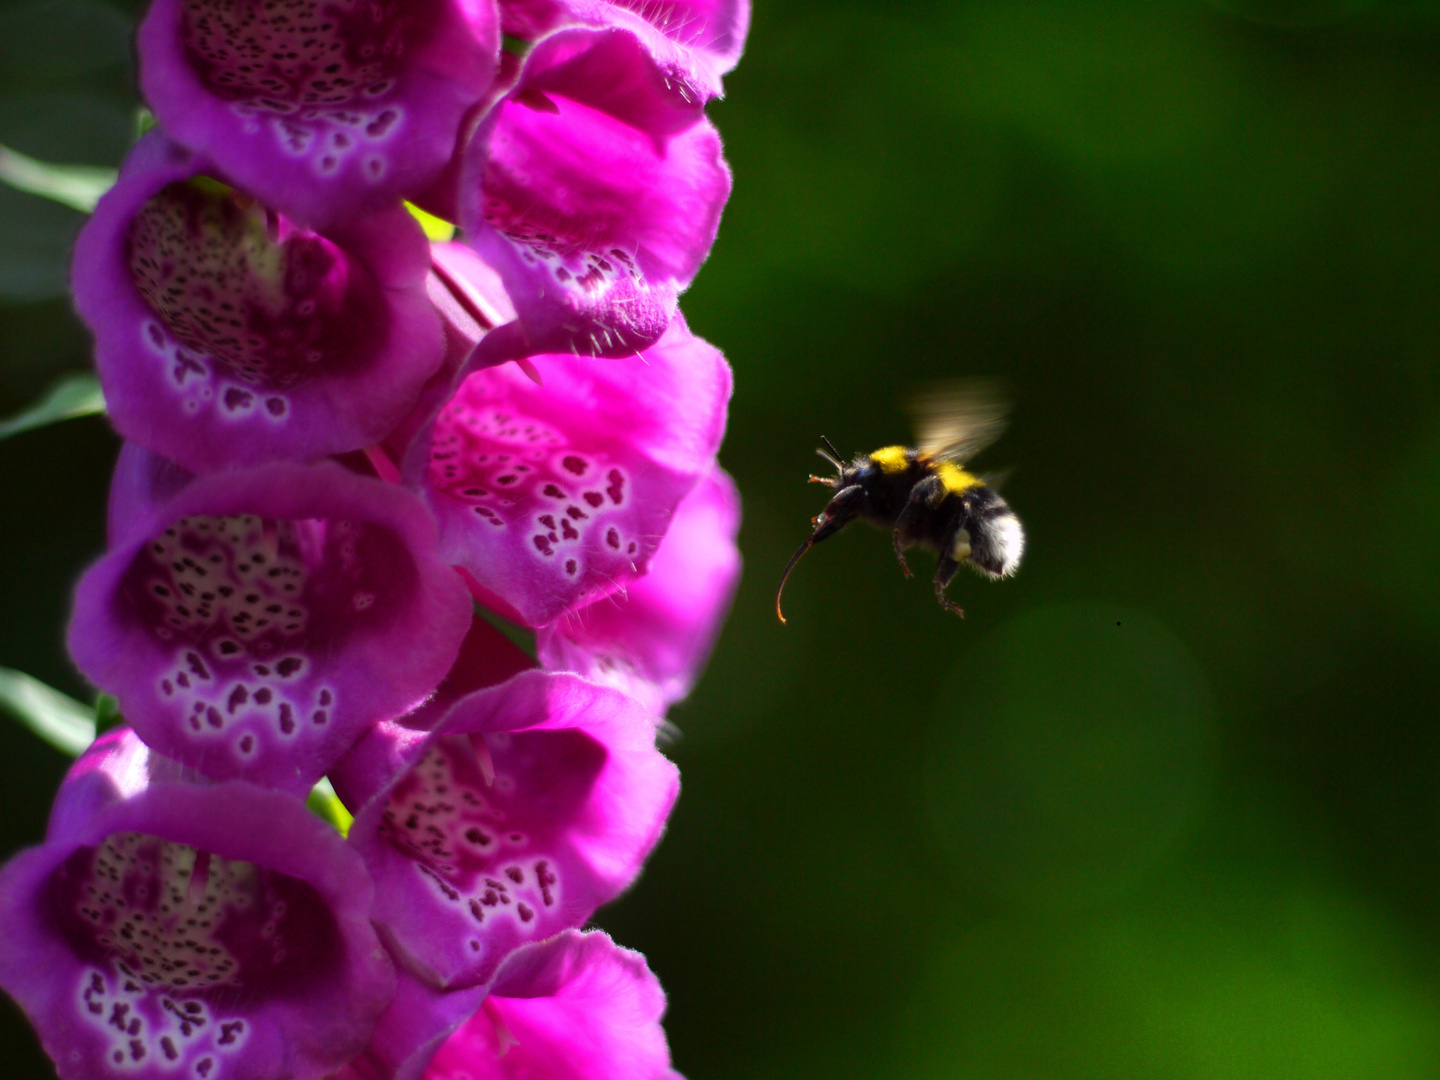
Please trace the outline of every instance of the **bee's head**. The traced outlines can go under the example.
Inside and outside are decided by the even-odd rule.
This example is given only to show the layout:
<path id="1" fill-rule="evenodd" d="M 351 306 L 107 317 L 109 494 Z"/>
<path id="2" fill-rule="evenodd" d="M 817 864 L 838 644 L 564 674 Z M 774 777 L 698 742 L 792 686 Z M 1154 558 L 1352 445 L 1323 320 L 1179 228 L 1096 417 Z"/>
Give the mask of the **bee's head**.
<path id="1" fill-rule="evenodd" d="M 776 610 L 781 622 L 785 622 L 781 607 L 781 598 L 785 584 L 794 567 L 811 547 L 837 533 L 858 516 L 863 496 L 861 489 L 850 481 L 854 471 L 846 469 L 833 445 L 822 435 L 822 440 L 829 450 L 817 450 L 818 454 L 834 466 L 836 472 L 833 477 L 810 476 L 811 481 L 828 485 L 837 492 L 818 515 L 811 520 L 815 530 L 793 555 L 782 576 L 776 599 Z"/>

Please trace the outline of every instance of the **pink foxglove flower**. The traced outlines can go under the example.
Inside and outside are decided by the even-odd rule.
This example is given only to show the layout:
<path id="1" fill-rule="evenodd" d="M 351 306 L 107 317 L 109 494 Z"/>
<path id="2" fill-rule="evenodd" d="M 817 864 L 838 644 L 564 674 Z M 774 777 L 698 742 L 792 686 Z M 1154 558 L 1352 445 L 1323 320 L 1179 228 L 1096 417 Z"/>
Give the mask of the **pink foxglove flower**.
<path id="1" fill-rule="evenodd" d="M 500 41 L 494 0 L 302 0 L 154 0 L 137 37 L 142 92 L 164 128 L 182 143 L 213 158 L 226 175 L 264 201 L 305 222 L 323 224 L 396 203 L 431 184 L 454 153 L 464 114 L 488 92 L 496 74 Z"/>
<path id="2" fill-rule="evenodd" d="M 342 1065 L 364 1047 L 395 986 L 392 965 L 369 922 L 372 885 L 359 858 L 334 832 L 291 796 L 238 781 L 209 785 L 183 782 L 175 765 L 158 758 L 123 727 L 103 737 L 77 762 L 61 788 L 45 843 L 20 854 L 0 872 L 0 920 L 6 931 L 0 955 L 0 984 L 28 1013 L 63 1080 L 127 1077 L 133 1080 L 313 1080 Z"/>
<path id="3" fill-rule="evenodd" d="M 422 387 L 442 362 L 441 325 L 425 293 L 430 251 L 417 222 L 400 206 L 350 219 L 322 234 L 301 227 L 241 194 L 201 178 L 212 169 L 207 162 L 153 132 L 134 149 L 116 186 L 102 200 L 77 242 L 74 282 L 76 306 L 95 334 L 97 364 L 112 421 L 124 436 L 197 472 L 283 459 L 308 462 L 378 442 L 416 404 Z"/>
<path id="4" fill-rule="evenodd" d="M 513 89 L 489 110 L 465 152 L 458 197 L 459 221 L 471 243 L 504 280 L 524 331 L 516 355 L 538 352 L 628 356 L 659 339 L 674 314 L 679 293 L 691 282 L 713 243 L 731 183 L 717 133 L 703 113 L 708 73 L 689 53 L 637 19 L 622 27 L 563 29 L 541 40 L 527 57 Z"/>
<path id="5" fill-rule="evenodd" d="M 440 522 L 441 554 L 473 576 L 489 606 L 530 626 L 544 626 L 569 611 L 615 592 L 646 569 L 681 499 L 709 469 L 722 437 L 731 382 L 729 368 L 717 350 L 696 338 L 678 317 L 662 339 L 639 355 L 603 361 L 564 355 L 531 356 L 544 385 L 537 385 L 510 363 L 472 371 L 411 447 L 404 466 L 405 480 L 422 494 Z M 483 340 L 475 356 L 479 361 L 503 328 Z"/>
<path id="6" fill-rule="evenodd" d="M 570 675 L 528 671 L 460 699 L 430 731 L 419 731 L 388 722 L 373 729 L 330 775 L 341 797 L 356 813 L 349 837 L 364 858 L 377 884 L 376 924 L 401 963 L 432 986 L 449 990 L 486 983 L 512 949 L 582 924 L 596 909 L 630 884 L 659 836 L 679 788 L 676 768 L 655 748 L 655 719 L 627 696 Z"/>
<path id="7" fill-rule="evenodd" d="M 732 602 L 742 566 L 736 540 L 740 517 L 739 495 L 729 477 L 717 466 L 680 504 L 646 575 L 629 583 L 624 591 L 571 612 L 537 633 L 538 659 L 549 670 L 574 670 L 591 679 L 613 685 L 640 699 L 657 716 L 687 695 L 705 665 Z"/>
<path id="8" fill-rule="evenodd" d="M 750 19 L 749 0 L 500 0 L 502 30 L 508 35 L 533 41 L 559 27 L 574 24 L 600 26 L 619 21 L 631 13 L 644 19 L 672 40 L 698 54 L 721 75 L 733 69 L 743 49 Z"/>
<path id="9" fill-rule="evenodd" d="M 433 524 L 420 503 L 404 491 L 329 464 L 309 467 L 276 465 L 199 477 L 168 500 L 147 508 L 136 494 L 145 485 L 130 478 L 121 485 L 137 511 L 126 515 L 118 494 L 111 519 L 129 523 L 78 587 L 68 644 L 81 671 L 118 699 L 121 711 L 149 745 L 215 779 L 243 778 L 304 793 L 371 724 L 414 707 L 431 692 L 450 667 L 471 619 L 471 602 L 459 577 L 435 556 Z M 119 471 L 154 474 L 132 460 Z"/>
<path id="10" fill-rule="evenodd" d="M 672 1068 L 662 1022 L 666 996 L 640 954 L 616 946 L 606 934 L 569 931 L 546 942 L 525 947 L 512 954 L 501 967 L 481 1008 L 442 1044 L 422 1076 L 430 1080 L 681 1080 Z"/>

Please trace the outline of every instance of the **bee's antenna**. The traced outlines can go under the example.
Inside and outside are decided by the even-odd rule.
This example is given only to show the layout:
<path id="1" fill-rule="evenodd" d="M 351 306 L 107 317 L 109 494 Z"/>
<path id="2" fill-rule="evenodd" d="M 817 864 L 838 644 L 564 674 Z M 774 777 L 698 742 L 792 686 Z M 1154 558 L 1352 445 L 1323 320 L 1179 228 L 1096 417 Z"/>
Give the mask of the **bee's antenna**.
<path id="1" fill-rule="evenodd" d="M 785 585 L 792 570 L 813 544 L 814 540 L 813 536 L 806 540 L 794 554 L 785 569 L 776 596 L 776 612 L 782 624 L 787 623 L 781 608 L 781 599 Z"/>
<path id="2" fill-rule="evenodd" d="M 830 452 L 833 456 L 832 460 L 836 462 L 838 469 L 839 465 L 839 460 L 842 456 L 827 437 L 822 434 L 821 439 Z"/>

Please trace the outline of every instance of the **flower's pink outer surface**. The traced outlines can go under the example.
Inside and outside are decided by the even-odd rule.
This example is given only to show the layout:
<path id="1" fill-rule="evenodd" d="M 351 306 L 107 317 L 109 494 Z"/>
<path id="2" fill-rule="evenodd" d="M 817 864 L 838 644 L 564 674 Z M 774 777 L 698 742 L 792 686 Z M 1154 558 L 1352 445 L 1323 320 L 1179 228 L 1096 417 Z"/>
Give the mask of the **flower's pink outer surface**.
<path id="1" fill-rule="evenodd" d="M 499 19 L 491 0 L 154 0 L 137 36 L 141 90 L 164 128 L 182 143 L 211 156 L 229 177 L 264 201 L 309 224 L 342 221 L 360 211 L 391 205 L 431 184 L 454 153 L 462 119 L 493 84 L 499 59 Z"/>
<path id="2" fill-rule="evenodd" d="M 169 500 L 135 514 L 108 554 L 84 575 L 78 587 L 68 646 L 86 676 L 119 699 L 121 711 L 151 746 L 215 779 L 241 778 L 304 793 L 370 724 L 413 708 L 431 692 L 449 669 L 470 623 L 472 604 L 459 577 L 435 555 L 433 522 L 418 501 L 406 492 L 328 463 L 316 466 L 273 465 L 200 477 Z M 143 484 L 127 487 L 137 509 L 144 510 Z M 143 471 L 131 460 L 120 471 Z"/>
<path id="3" fill-rule="evenodd" d="M 290 795 L 237 781 L 207 786 L 174 779 L 175 766 L 155 762 L 133 733 L 119 728 L 98 740 L 73 768 L 61 789 L 46 842 L 17 856 L 0 873 L 0 920 L 5 927 L 5 946 L 0 951 L 0 983 L 28 1013 L 63 1080 L 123 1077 L 139 1080 L 311 1080 L 335 1069 L 364 1047 L 395 986 L 392 966 L 369 921 L 372 885 L 360 860 L 335 833 Z"/>
<path id="4" fill-rule="evenodd" d="M 440 523 L 440 552 L 473 576 L 499 612 L 533 627 L 546 625 L 571 610 L 619 590 L 645 570 L 679 502 L 709 469 L 723 434 L 731 381 L 729 367 L 716 349 L 692 335 L 678 316 L 664 338 L 639 356 L 602 360 L 553 355 L 530 357 L 544 382 L 538 386 L 511 363 L 472 371 L 411 446 L 403 468 L 406 483 L 421 492 Z M 504 326 L 480 341 L 475 360 L 484 361 L 487 344 L 507 331 Z"/>
<path id="5" fill-rule="evenodd" d="M 527 671 L 463 698 L 427 733 L 388 723 L 376 727 L 330 774 L 337 791 L 357 816 L 349 834 L 377 884 L 376 924 L 399 961 L 433 987 L 453 989 L 486 983 L 511 949 L 582 924 L 596 908 L 628 886 L 658 839 L 678 791 L 678 771 L 655 747 L 655 719 L 627 696 L 569 674 Z"/>
<path id="6" fill-rule="evenodd" d="M 630 13 L 641 17 L 672 40 L 699 54 L 721 75 L 733 69 L 743 49 L 750 19 L 749 0 L 500 0 L 501 27 L 505 34 L 528 40 L 535 40 L 558 27 L 569 25 L 605 26 Z"/>
<path id="7" fill-rule="evenodd" d="M 657 716 L 689 693 L 707 660 L 731 604 L 741 571 L 741 558 L 735 541 L 740 522 L 740 501 L 733 482 L 718 466 L 683 499 L 646 575 L 629 584 L 624 592 L 571 612 L 537 633 L 537 655 L 548 670 L 572 670 L 596 681 L 614 685 L 643 701 Z"/>
<path id="8" fill-rule="evenodd" d="M 440 1047 L 423 1076 L 428 1080 L 676 1080 L 661 1022 L 665 1008 L 665 995 L 640 954 L 617 946 L 602 932 L 582 933 L 571 930 L 545 942 L 519 949 L 501 966 L 485 1004 Z"/>
<path id="9" fill-rule="evenodd" d="M 450 991 L 432 988 L 401 968 L 396 971 L 397 991 L 377 1023 L 371 1040 L 363 1052 L 334 1074 L 332 1080 L 420 1080 L 435 1052 L 455 1030 L 472 1017 L 481 1006 L 487 994 L 485 985 Z"/>
<path id="10" fill-rule="evenodd" d="M 275 460 L 313 461 L 378 442 L 416 404 L 423 384 L 440 366 L 444 348 L 440 323 L 425 293 L 430 249 L 416 221 L 400 206 L 352 219 L 322 235 L 292 225 L 256 206 L 243 210 L 234 197 L 185 184 L 211 166 L 154 132 L 133 150 L 115 187 L 104 196 L 78 239 L 73 275 L 76 306 L 96 336 L 96 360 L 111 419 L 123 435 L 198 472 Z"/>
<path id="11" fill-rule="evenodd" d="M 623 27 L 562 29 L 541 40 L 527 58 L 515 87 L 489 111 L 466 150 L 458 197 L 459 219 L 468 239 L 504 279 L 524 331 L 524 351 L 609 356 L 630 355 L 660 338 L 675 311 L 679 292 L 690 283 L 711 248 L 731 182 L 717 133 L 702 112 L 707 73 L 686 51 L 636 18 Z"/>

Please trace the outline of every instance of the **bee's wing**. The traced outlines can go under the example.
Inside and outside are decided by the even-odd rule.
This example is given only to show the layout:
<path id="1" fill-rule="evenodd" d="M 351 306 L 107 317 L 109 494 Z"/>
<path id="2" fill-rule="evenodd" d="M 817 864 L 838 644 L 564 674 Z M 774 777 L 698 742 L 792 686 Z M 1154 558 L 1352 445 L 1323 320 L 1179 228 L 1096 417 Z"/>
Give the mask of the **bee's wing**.
<path id="1" fill-rule="evenodd" d="M 994 383 L 978 380 L 958 380 L 934 385 L 914 396 L 907 405 L 914 421 L 918 448 L 921 456 L 963 464 L 998 437 L 1004 429 L 1008 406 Z"/>

